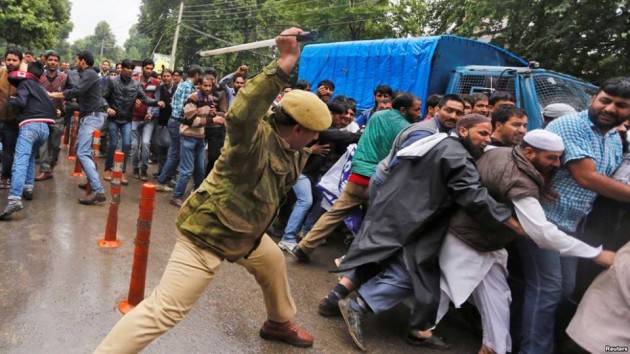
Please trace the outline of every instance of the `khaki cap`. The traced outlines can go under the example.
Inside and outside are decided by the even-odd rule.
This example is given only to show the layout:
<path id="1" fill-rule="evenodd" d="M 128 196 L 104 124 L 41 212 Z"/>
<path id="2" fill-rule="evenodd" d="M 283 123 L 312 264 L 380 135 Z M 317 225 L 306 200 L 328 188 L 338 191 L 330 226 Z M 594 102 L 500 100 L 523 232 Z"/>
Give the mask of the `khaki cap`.
<path id="1" fill-rule="evenodd" d="M 302 90 L 292 90 L 284 95 L 280 103 L 280 105 L 284 112 L 292 117 L 299 124 L 308 129 L 315 131 L 323 131 L 329 128 L 332 123 L 332 118 L 327 105 L 314 94 L 310 92 Z"/>

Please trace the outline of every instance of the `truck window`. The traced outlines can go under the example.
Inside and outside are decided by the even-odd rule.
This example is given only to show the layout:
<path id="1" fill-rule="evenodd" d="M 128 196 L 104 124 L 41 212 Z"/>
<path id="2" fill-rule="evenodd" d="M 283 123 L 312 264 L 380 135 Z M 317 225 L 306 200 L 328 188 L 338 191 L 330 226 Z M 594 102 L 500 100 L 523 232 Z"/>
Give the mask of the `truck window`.
<path id="1" fill-rule="evenodd" d="M 576 81 L 563 78 L 558 76 L 545 74 L 541 74 L 534 77 L 534 82 L 540 106 L 545 107 L 550 104 L 555 103 L 564 103 L 572 106 L 578 111 L 582 111 L 588 107 L 591 96 L 596 92 L 595 88 L 584 85 Z"/>

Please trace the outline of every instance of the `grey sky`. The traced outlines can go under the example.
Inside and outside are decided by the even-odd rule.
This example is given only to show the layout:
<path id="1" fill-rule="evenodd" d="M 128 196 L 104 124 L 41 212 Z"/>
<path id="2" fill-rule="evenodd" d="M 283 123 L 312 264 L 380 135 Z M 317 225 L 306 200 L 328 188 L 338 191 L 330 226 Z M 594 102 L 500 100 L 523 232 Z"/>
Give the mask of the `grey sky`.
<path id="1" fill-rule="evenodd" d="M 122 46 L 128 37 L 128 32 L 131 26 L 136 23 L 140 10 L 141 0 L 71 0 L 72 5 L 71 14 L 71 20 L 74 25 L 73 30 L 70 34 L 68 40 L 71 42 L 89 35 L 93 34 L 96 24 L 100 21 L 107 21 L 112 29 L 117 41 L 118 45 Z"/>

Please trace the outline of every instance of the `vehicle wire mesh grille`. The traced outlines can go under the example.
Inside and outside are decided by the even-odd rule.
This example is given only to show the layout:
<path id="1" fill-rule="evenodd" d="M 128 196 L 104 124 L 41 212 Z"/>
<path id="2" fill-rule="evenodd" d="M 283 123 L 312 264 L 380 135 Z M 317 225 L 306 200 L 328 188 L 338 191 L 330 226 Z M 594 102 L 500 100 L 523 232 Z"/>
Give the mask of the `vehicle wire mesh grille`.
<path id="1" fill-rule="evenodd" d="M 581 111 L 587 108 L 590 97 L 596 92 L 593 88 L 581 85 L 572 81 L 555 76 L 543 75 L 538 75 L 534 77 L 535 87 L 541 109 L 550 104 L 557 103 L 564 103 L 570 105 L 578 111 Z"/>
<path id="2" fill-rule="evenodd" d="M 462 74 L 456 88 L 456 93 L 461 94 L 470 94 L 476 92 L 485 92 L 489 94 L 491 93 L 483 89 L 491 89 L 492 92 L 497 91 L 503 91 L 508 92 L 513 95 L 515 94 L 514 80 L 514 76 L 500 76 L 502 77 L 495 76 L 472 74 Z"/>

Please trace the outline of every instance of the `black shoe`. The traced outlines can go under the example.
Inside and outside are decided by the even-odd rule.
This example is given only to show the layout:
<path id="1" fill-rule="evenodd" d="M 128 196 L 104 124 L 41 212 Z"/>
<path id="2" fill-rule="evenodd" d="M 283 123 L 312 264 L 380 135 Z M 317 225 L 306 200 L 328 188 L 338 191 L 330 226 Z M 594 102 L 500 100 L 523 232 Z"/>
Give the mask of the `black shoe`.
<path id="1" fill-rule="evenodd" d="M 430 337 L 426 338 L 422 338 L 415 335 L 409 332 L 405 338 L 407 343 L 413 346 L 439 350 L 449 350 L 450 346 L 444 341 L 444 339 L 434 334 Z"/>
<path id="2" fill-rule="evenodd" d="M 354 310 L 350 304 L 350 299 L 342 299 L 338 301 L 338 306 L 341 314 L 345 322 L 349 333 L 353 341 L 358 348 L 363 351 L 367 350 L 364 342 L 362 330 L 362 321 L 363 315 L 360 311 Z"/>
<path id="3" fill-rule="evenodd" d="M 136 179 L 140 179 L 140 173 L 138 168 L 134 168 L 133 171 L 133 177 Z"/>
<path id="4" fill-rule="evenodd" d="M 84 198 L 79 199 L 79 203 L 85 205 L 95 205 L 100 204 L 106 201 L 107 199 L 104 193 L 92 193 L 91 195 L 87 196 Z"/>
<path id="5" fill-rule="evenodd" d="M 320 302 L 318 306 L 318 312 L 321 316 L 328 317 L 335 317 L 341 315 L 338 304 L 339 300 L 336 296 L 330 294 L 323 298 Z"/>
<path id="6" fill-rule="evenodd" d="M 143 170 L 144 171 L 141 171 L 140 175 L 140 179 L 143 181 L 148 181 L 149 178 L 148 177 L 147 171 Z"/>
<path id="7" fill-rule="evenodd" d="M 9 202 L 0 216 L 0 220 L 8 220 L 9 216 L 23 209 L 24 208 L 23 203 L 19 200 L 10 200 Z"/>
<path id="8" fill-rule="evenodd" d="M 295 246 L 290 252 L 289 250 L 289 254 L 295 258 L 298 262 L 302 263 L 306 263 L 310 262 L 310 258 L 299 246 Z"/>
<path id="9" fill-rule="evenodd" d="M 22 197 L 27 200 L 33 200 L 33 190 L 31 189 L 25 189 L 24 188 Z"/>

